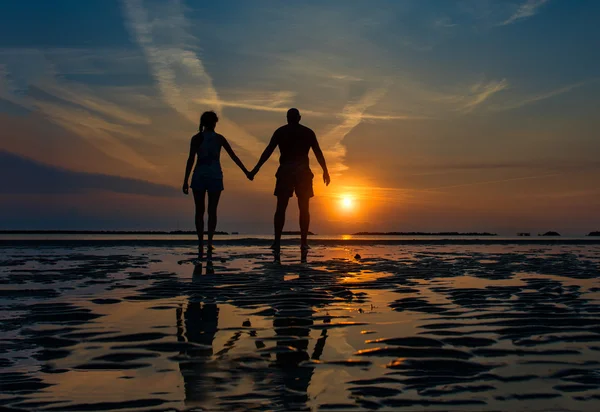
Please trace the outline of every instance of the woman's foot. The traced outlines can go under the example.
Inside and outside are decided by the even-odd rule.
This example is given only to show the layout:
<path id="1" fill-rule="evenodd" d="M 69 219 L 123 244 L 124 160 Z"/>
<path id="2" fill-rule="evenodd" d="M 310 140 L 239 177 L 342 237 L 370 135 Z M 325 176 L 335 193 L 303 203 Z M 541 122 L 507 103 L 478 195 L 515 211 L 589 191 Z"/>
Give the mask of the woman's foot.
<path id="1" fill-rule="evenodd" d="M 307 259 L 308 251 L 311 248 L 307 245 L 309 244 L 305 244 L 301 245 L 301 262 L 304 263 L 305 263 Z"/>

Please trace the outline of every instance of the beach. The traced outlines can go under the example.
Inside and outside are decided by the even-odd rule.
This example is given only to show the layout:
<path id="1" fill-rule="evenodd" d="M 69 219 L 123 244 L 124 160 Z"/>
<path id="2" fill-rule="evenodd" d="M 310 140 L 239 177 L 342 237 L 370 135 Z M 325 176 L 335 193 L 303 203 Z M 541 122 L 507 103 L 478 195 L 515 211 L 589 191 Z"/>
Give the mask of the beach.
<path id="1" fill-rule="evenodd" d="M 0 406 L 14 410 L 68 411 L 91 410 L 395 410 L 454 411 L 548 410 L 597 411 L 600 393 L 600 240 L 587 239 L 405 239 L 315 239 L 306 262 L 302 263 L 296 239 L 285 240 L 280 263 L 274 262 L 266 238 L 217 241 L 213 263 L 195 259 L 193 240 L 122 239 L 22 239 L 0 242 L 1 319 Z"/>

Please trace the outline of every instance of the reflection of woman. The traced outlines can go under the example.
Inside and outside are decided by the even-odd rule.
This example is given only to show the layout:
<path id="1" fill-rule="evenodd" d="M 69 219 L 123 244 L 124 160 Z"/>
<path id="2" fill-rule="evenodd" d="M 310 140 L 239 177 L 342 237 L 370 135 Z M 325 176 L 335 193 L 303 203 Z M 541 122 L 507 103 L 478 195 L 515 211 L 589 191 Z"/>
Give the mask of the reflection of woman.
<path id="1" fill-rule="evenodd" d="M 211 373 L 210 361 L 213 355 L 213 341 L 218 330 L 218 320 L 219 310 L 216 304 L 209 304 L 190 300 L 185 308 L 177 308 L 178 341 L 186 341 L 192 343 L 201 344 L 196 347 L 189 347 L 182 354 L 188 359 L 180 362 L 180 369 L 184 382 L 185 400 L 189 405 L 206 401 L 207 395 L 214 391 L 214 383 Z M 202 271 L 202 265 L 197 265 L 194 269 L 194 276 L 197 282 Z M 206 268 L 209 275 L 212 266 Z"/>
<path id="2" fill-rule="evenodd" d="M 203 245 L 205 198 L 208 192 L 208 237 L 207 254 L 211 256 L 213 237 L 217 222 L 217 208 L 223 186 L 223 175 L 220 160 L 221 147 L 225 149 L 235 163 L 248 175 L 248 171 L 240 160 L 235 154 L 225 137 L 215 132 L 215 128 L 218 121 L 217 115 L 212 110 L 202 114 L 198 133 L 192 137 L 189 155 L 187 162 L 183 187 L 184 194 L 188 194 L 189 190 L 188 183 L 190 174 L 197 156 L 197 160 L 191 183 L 195 204 L 195 222 L 199 243 L 199 257 L 203 258 Z"/>

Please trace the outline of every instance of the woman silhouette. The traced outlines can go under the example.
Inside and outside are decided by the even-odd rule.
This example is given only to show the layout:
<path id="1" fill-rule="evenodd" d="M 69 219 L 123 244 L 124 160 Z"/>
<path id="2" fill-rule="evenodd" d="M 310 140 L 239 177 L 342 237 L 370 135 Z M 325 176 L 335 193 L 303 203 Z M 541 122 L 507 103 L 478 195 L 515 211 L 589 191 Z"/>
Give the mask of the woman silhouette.
<path id="1" fill-rule="evenodd" d="M 211 257 L 213 248 L 212 244 L 217 221 L 217 208 L 223 186 L 223 175 L 220 160 L 220 152 L 223 147 L 231 158 L 247 176 L 249 172 L 234 152 L 225 137 L 215 132 L 215 128 L 218 121 L 217 115 L 212 111 L 203 112 L 200 120 L 199 133 L 193 136 L 191 140 L 189 156 L 187 161 L 184 181 L 182 190 L 186 196 L 189 192 L 188 181 L 196 156 L 197 160 L 191 183 L 195 204 L 195 224 L 199 242 L 198 254 L 201 259 L 204 253 L 203 244 L 205 203 L 205 194 L 208 193 L 208 233 L 207 256 Z"/>

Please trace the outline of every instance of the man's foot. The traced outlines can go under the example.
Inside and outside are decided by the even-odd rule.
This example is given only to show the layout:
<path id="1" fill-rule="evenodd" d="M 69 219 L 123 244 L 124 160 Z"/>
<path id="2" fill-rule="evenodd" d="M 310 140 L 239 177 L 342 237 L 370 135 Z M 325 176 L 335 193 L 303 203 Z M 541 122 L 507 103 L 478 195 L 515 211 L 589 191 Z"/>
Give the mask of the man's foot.
<path id="1" fill-rule="evenodd" d="M 280 244 L 275 242 L 270 247 L 271 250 L 272 248 L 272 252 L 274 257 L 274 262 L 276 263 L 280 263 L 281 254 L 280 253 Z"/>
<path id="2" fill-rule="evenodd" d="M 204 251 L 203 246 L 199 246 L 198 249 L 198 259 L 203 259 L 204 255 Z"/>
<path id="3" fill-rule="evenodd" d="M 207 249 L 207 260 L 212 260 L 213 252 L 214 248 L 212 246 L 208 246 Z"/>
<path id="4" fill-rule="evenodd" d="M 301 253 L 300 262 L 303 263 L 307 263 L 307 259 L 308 253 L 304 252 Z"/>

